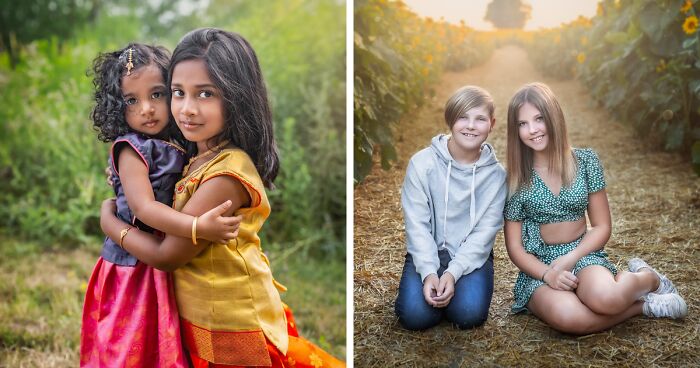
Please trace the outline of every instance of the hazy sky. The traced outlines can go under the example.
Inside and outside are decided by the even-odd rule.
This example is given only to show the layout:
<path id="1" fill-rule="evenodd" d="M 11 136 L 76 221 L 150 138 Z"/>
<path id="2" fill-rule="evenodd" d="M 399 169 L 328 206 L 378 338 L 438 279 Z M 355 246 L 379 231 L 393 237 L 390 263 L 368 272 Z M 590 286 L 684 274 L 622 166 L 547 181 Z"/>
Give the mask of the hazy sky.
<path id="1" fill-rule="evenodd" d="M 467 26 L 480 30 L 493 30 L 492 24 L 484 20 L 487 6 L 492 0 L 403 0 L 411 9 L 418 14 L 438 19 L 443 16 L 446 21 L 454 23 L 464 20 Z M 532 6 L 531 19 L 525 24 L 525 30 L 535 30 L 541 28 L 552 28 L 575 19 L 580 15 L 591 17 L 595 14 L 598 0 L 523 0 Z"/>

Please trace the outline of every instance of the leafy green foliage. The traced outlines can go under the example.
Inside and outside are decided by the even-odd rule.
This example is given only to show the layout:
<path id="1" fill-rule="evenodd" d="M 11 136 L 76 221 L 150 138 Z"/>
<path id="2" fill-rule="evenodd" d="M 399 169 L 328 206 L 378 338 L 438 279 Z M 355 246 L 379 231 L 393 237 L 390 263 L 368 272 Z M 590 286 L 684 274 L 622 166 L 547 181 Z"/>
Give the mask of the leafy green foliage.
<path id="1" fill-rule="evenodd" d="M 97 5 L 95 0 L 91 1 L 65 0 L 32 0 L 30 1 L 14 1 L 0 7 L 0 51 L 8 52 L 10 64 L 13 68 L 19 61 L 19 54 L 22 47 L 35 40 L 56 37 L 61 40 L 69 37 L 78 28 L 92 18 L 93 12 Z"/>
<path id="2" fill-rule="evenodd" d="M 539 37 L 533 38 L 530 51 L 543 73 L 562 78 L 576 76 L 588 86 L 594 99 L 620 120 L 632 124 L 639 133 L 666 150 L 681 151 L 690 156 L 697 168 L 700 163 L 697 152 L 700 139 L 700 46 L 697 15 L 700 11 L 700 5 L 697 1 L 673 0 L 605 0 L 599 4 L 598 14 L 589 21 L 582 19 L 557 29 L 541 32 Z"/>
<path id="3" fill-rule="evenodd" d="M 396 159 L 396 152 L 393 145 L 392 126 L 410 109 L 422 103 L 429 87 L 434 84 L 445 70 L 458 71 L 484 61 L 490 54 L 490 45 L 482 40 L 481 35 L 462 24 L 458 26 L 441 21 L 436 22 L 430 18 L 422 18 L 412 12 L 402 2 L 389 2 L 382 0 L 364 0 L 355 2 L 354 67 L 354 177 L 357 183 L 369 173 L 373 163 L 372 157 L 375 150 L 379 150 L 383 167 L 388 168 L 391 161 Z"/>
<path id="4" fill-rule="evenodd" d="M 3 133 L 0 137 L 0 191 L 4 192 L 0 200 L 0 214 L 3 226 L 13 229 L 16 235 L 46 241 L 83 242 L 88 240 L 88 234 L 98 235 L 98 217 L 99 203 L 111 193 L 105 184 L 102 170 L 106 165 L 107 147 L 97 141 L 88 115 L 91 104 L 91 84 L 85 73 L 88 65 L 101 46 L 87 39 L 85 30 L 74 40 L 66 42 L 60 52 L 56 39 L 35 41 L 27 51 L 28 63 L 22 63 L 11 73 L 6 69 L 0 69 L 0 73 L 9 74 L 8 80 L 0 91 L 3 106 L 0 110 L 0 123 Z"/>
<path id="5" fill-rule="evenodd" d="M 585 55 L 583 52 L 587 47 L 590 42 L 586 33 L 591 28 L 591 22 L 587 18 L 579 17 L 578 19 L 565 25 L 560 28 L 538 31 L 533 34 L 521 37 L 528 40 L 526 42 L 530 58 L 539 71 L 547 75 L 562 79 L 573 78 L 576 74 L 579 61 L 585 61 Z"/>

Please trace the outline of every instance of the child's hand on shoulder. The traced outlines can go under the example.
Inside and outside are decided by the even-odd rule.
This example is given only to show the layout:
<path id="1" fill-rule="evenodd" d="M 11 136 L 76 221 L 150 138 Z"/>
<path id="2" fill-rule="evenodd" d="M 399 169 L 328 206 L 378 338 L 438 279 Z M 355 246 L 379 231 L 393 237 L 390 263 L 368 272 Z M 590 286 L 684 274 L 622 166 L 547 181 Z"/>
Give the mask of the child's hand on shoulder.
<path id="1" fill-rule="evenodd" d="M 101 215 L 108 214 L 115 214 L 117 210 L 116 202 L 116 198 L 112 197 L 106 199 L 102 202 L 100 212 L 101 210 Z"/>
<path id="2" fill-rule="evenodd" d="M 216 243 L 225 243 L 232 239 L 234 239 L 238 236 L 238 232 L 242 216 L 223 216 L 229 209 L 232 201 L 228 200 L 208 211 L 199 217 L 197 221 L 197 237 L 209 240 Z"/>
<path id="3" fill-rule="evenodd" d="M 104 171 L 104 172 L 106 176 L 106 182 L 110 187 L 114 187 L 114 183 L 112 179 L 112 176 L 113 172 L 110 166 L 107 166 Z"/>

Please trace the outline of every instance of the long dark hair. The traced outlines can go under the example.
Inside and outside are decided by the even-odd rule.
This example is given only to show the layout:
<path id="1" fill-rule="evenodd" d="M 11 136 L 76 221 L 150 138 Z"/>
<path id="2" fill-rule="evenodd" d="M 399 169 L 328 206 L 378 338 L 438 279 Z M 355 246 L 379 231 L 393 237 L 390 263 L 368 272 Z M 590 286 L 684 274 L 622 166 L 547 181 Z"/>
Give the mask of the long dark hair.
<path id="1" fill-rule="evenodd" d="M 171 84 L 174 67 L 180 62 L 187 60 L 198 59 L 205 61 L 209 76 L 215 85 L 221 92 L 224 103 L 224 130 L 209 143 L 216 145 L 228 139 L 236 146 L 244 150 L 252 159 L 266 187 L 272 188 L 279 169 L 279 161 L 278 152 L 273 133 L 272 115 L 265 84 L 256 54 L 248 42 L 238 34 L 212 28 L 202 28 L 190 32 L 182 38 L 173 53 L 168 75 L 168 85 Z"/>
<path id="2" fill-rule="evenodd" d="M 170 57 L 169 51 L 164 47 L 134 43 L 130 43 L 124 48 L 111 52 L 101 53 L 94 59 L 91 72 L 93 79 L 95 105 L 90 115 L 93 122 L 93 127 L 98 133 L 98 139 L 104 142 L 114 141 L 118 137 L 132 131 L 126 121 L 125 115 L 126 107 L 121 88 L 122 77 L 127 74 L 126 64 L 129 60 L 129 50 L 133 49 L 131 53 L 133 66 L 132 72 L 148 65 L 153 64 L 162 72 L 164 84 L 167 80 Z M 183 141 L 181 134 L 169 112 L 170 117 L 165 135 L 169 138 L 176 138 Z"/>

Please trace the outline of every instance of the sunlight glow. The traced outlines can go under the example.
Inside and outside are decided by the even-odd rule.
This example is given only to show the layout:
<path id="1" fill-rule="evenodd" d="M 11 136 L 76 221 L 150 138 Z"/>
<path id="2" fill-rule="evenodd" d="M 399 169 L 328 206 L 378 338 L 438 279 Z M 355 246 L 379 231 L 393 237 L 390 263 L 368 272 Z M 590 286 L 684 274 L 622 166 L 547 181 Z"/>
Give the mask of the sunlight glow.
<path id="1" fill-rule="evenodd" d="M 463 19 L 467 26 L 479 30 L 494 30 L 493 26 L 484 19 L 487 7 L 491 0 L 466 0 L 462 1 L 452 0 L 404 0 L 407 6 L 418 14 L 438 20 L 442 17 L 445 21 L 456 24 Z M 536 30 L 542 28 L 552 28 L 557 27 L 562 23 L 567 23 L 582 15 L 589 18 L 595 15 L 599 0 L 523 0 L 532 6 L 531 18 L 525 25 L 525 30 Z"/>

